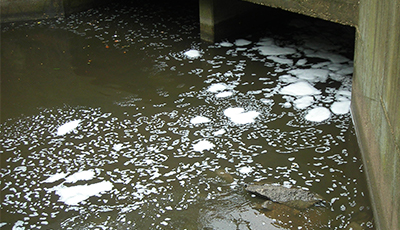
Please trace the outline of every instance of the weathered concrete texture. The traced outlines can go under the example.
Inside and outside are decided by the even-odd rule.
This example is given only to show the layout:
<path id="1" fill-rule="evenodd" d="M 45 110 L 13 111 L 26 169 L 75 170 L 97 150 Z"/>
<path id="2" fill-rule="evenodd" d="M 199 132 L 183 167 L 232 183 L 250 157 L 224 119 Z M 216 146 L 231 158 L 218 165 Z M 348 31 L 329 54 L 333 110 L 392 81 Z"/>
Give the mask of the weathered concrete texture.
<path id="1" fill-rule="evenodd" d="M 247 18 L 247 14 L 257 7 L 256 5 L 238 0 L 199 0 L 200 25 L 200 29 L 201 39 L 205 41 L 213 42 L 220 39 L 222 36 L 226 36 L 243 28 L 238 28 L 242 25 L 241 21 Z"/>
<path id="2" fill-rule="evenodd" d="M 1 18 L 0 22 L 10 22 L 32 20 L 36 20 L 48 18 L 62 17 L 66 14 L 77 11 L 85 9 L 92 7 L 94 3 L 98 4 L 99 1 L 89 0 L 0 0 L 0 4 Z"/>
<path id="3" fill-rule="evenodd" d="M 353 81 L 352 111 L 369 183 L 377 228 L 382 230 L 391 229 L 400 229 L 400 97 L 400 0 L 363 0 L 360 4 L 359 20 L 357 29 L 355 57 L 355 71 Z"/>
<path id="4" fill-rule="evenodd" d="M 244 0 L 254 3 L 276 8 L 280 8 L 289 11 L 301 14 L 330 21 L 347 25 L 355 26 L 358 21 L 358 8 L 359 0 Z"/>

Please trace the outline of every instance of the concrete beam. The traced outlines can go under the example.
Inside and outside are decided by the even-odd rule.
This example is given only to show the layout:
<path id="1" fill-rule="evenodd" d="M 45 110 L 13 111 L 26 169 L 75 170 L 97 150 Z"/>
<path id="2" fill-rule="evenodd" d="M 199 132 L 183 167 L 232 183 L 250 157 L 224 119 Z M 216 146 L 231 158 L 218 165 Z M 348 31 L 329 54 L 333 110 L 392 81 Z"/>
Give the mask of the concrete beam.
<path id="1" fill-rule="evenodd" d="M 359 20 L 357 28 L 355 58 L 355 71 L 353 79 L 352 102 L 352 113 L 362 154 L 367 176 L 377 228 L 382 230 L 391 229 L 400 229 L 400 0 L 363 0 L 360 4 Z"/>
<path id="2" fill-rule="evenodd" d="M 281 9 L 305 15 L 326 20 L 346 25 L 356 26 L 358 22 L 358 10 L 359 0 L 244 0 L 246 1 L 258 4 Z"/>

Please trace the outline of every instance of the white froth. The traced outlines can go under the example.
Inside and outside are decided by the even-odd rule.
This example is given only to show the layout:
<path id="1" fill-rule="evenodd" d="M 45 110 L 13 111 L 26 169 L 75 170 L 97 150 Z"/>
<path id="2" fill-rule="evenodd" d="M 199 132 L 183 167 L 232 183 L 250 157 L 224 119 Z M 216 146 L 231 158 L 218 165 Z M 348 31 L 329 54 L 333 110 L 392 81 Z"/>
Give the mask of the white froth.
<path id="1" fill-rule="evenodd" d="M 201 52 L 197 50 L 193 49 L 187 51 L 183 54 L 187 57 L 191 59 L 193 59 L 197 58 L 201 56 Z"/>
<path id="2" fill-rule="evenodd" d="M 312 82 L 326 82 L 327 78 L 328 78 L 329 70 L 321 69 L 295 69 L 287 72 L 296 76 L 300 79 L 303 79 Z"/>
<path id="3" fill-rule="evenodd" d="M 283 75 L 279 77 L 279 80 L 286 83 L 291 83 L 299 81 L 299 79 L 290 75 Z"/>
<path id="4" fill-rule="evenodd" d="M 211 85 L 210 85 L 207 90 L 210 92 L 215 93 L 222 91 L 224 91 L 224 90 L 229 88 L 229 86 L 223 83 L 216 83 Z"/>
<path id="5" fill-rule="evenodd" d="M 224 115 L 228 117 L 233 122 L 237 124 L 243 124 L 252 123 L 254 122 L 256 117 L 258 117 L 260 113 L 256 111 L 252 111 L 244 112 L 246 111 L 242 108 L 229 108 L 225 110 L 224 111 Z"/>
<path id="6" fill-rule="evenodd" d="M 323 107 L 317 107 L 315 108 L 314 108 L 309 111 L 308 112 L 305 117 L 306 120 L 316 122 L 321 122 L 327 119 L 331 116 L 331 112 L 327 108 Z"/>
<path id="7" fill-rule="evenodd" d="M 81 121 L 82 120 L 74 120 L 69 122 L 68 122 L 64 124 L 57 128 L 57 135 L 61 136 L 71 132 L 76 129 L 79 125 Z"/>
<path id="8" fill-rule="evenodd" d="M 350 107 L 351 101 L 347 100 L 342 100 L 344 101 L 338 101 L 333 103 L 330 108 L 333 113 L 338 115 L 343 114 L 348 114 L 346 113 L 350 112 Z"/>
<path id="9" fill-rule="evenodd" d="M 66 178 L 64 177 L 68 174 L 66 173 L 58 173 L 53 175 L 52 175 L 44 181 L 42 182 L 47 183 L 52 183 L 61 179 Z"/>
<path id="10" fill-rule="evenodd" d="M 220 46 L 225 47 L 231 47 L 234 45 L 232 43 L 225 41 L 220 43 L 219 42 Z"/>
<path id="11" fill-rule="evenodd" d="M 112 148 L 112 149 L 116 151 L 120 151 L 122 149 L 123 145 L 122 143 L 117 143 L 119 144 L 114 144 Z"/>
<path id="12" fill-rule="evenodd" d="M 66 178 L 66 182 L 73 183 L 80 180 L 90 180 L 94 178 L 95 176 L 95 172 L 92 170 L 88 170 L 84 171 L 81 171 L 77 172 Z"/>
<path id="13" fill-rule="evenodd" d="M 197 116 L 193 118 L 190 121 L 190 123 L 195 124 L 205 123 L 210 122 L 210 119 L 206 117 L 201 116 Z"/>
<path id="14" fill-rule="evenodd" d="M 193 145 L 193 147 L 194 151 L 201 152 L 203 152 L 205 150 L 209 150 L 215 147 L 215 145 L 209 141 L 205 140 L 202 140 L 197 143 Z"/>
<path id="15" fill-rule="evenodd" d="M 233 95 L 233 92 L 231 91 L 223 91 L 225 92 L 221 92 L 215 95 L 217 98 L 222 98 L 229 97 Z"/>
<path id="16" fill-rule="evenodd" d="M 263 46 L 257 47 L 261 55 L 286 55 L 296 53 L 296 49 L 287 47 L 281 47 L 273 45 L 268 45 L 270 46 Z"/>
<path id="17" fill-rule="evenodd" d="M 226 130 L 225 129 L 221 129 L 213 133 L 214 136 L 220 136 L 224 134 L 225 132 L 226 134 Z"/>
<path id="18" fill-rule="evenodd" d="M 238 171 L 242 174 L 248 174 L 252 172 L 253 170 L 251 167 L 245 166 L 238 169 Z"/>
<path id="19" fill-rule="evenodd" d="M 280 64 L 293 65 L 293 60 L 285 58 L 282 58 L 274 56 L 270 56 L 266 58 L 272 60 L 275 62 Z"/>
<path id="20" fill-rule="evenodd" d="M 310 96 L 304 96 L 299 98 L 294 101 L 294 106 L 299 109 L 304 109 L 308 107 L 313 104 L 314 100 L 314 97 Z"/>
<path id="21" fill-rule="evenodd" d="M 235 45 L 238 46 L 245 46 L 251 44 L 251 41 L 249 41 L 245 39 L 238 39 L 235 41 Z"/>
<path id="22" fill-rule="evenodd" d="M 24 221 L 20 220 L 18 220 L 18 222 L 17 220 L 13 226 L 12 230 L 23 230 L 25 229 L 24 225 Z"/>
<path id="23" fill-rule="evenodd" d="M 80 185 L 69 187 L 62 185 L 55 187 L 56 194 L 60 196 L 60 200 L 68 205 L 76 205 L 80 202 L 85 200 L 92 196 L 98 196 L 102 193 L 110 190 L 113 188 L 113 184 L 111 182 L 107 181 L 102 181 L 104 182 L 99 182 L 94 184 L 86 185 L 88 184 L 82 185 Z"/>
<path id="24" fill-rule="evenodd" d="M 299 96 L 312 95 L 321 94 L 321 92 L 322 91 L 318 90 L 308 83 L 304 81 L 298 81 L 300 82 L 293 83 L 282 88 L 279 92 L 281 94 L 286 95 Z"/>

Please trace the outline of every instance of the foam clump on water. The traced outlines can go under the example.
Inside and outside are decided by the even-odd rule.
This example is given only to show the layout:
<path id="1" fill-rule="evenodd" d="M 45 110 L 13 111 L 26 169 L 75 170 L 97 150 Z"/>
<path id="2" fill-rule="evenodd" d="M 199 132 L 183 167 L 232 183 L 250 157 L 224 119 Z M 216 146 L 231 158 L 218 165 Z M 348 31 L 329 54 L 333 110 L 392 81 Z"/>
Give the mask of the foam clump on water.
<path id="1" fill-rule="evenodd" d="M 193 147 L 194 151 L 201 152 L 203 152 L 205 150 L 209 150 L 215 147 L 215 145 L 209 141 L 205 140 L 202 140 L 197 143 L 193 145 Z"/>
<path id="2" fill-rule="evenodd" d="M 235 41 L 235 45 L 238 46 L 245 46 L 251 44 L 251 41 L 244 39 L 238 39 Z"/>
<path id="3" fill-rule="evenodd" d="M 195 59 L 200 57 L 202 56 L 200 51 L 193 49 L 187 51 L 183 54 L 187 57 L 191 59 Z"/>
<path id="4" fill-rule="evenodd" d="M 217 99 L 218 98 L 222 98 L 229 97 L 233 95 L 233 92 L 231 91 L 223 91 L 225 92 L 221 92 L 215 95 Z"/>
<path id="5" fill-rule="evenodd" d="M 317 107 L 315 108 L 314 108 L 309 111 L 308 112 L 305 117 L 306 120 L 314 122 L 321 122 L 331 117 L 331 113 L 328 108 L 322 107 Z"/>
<path id="6" fill-rule="evenodd" d="M 201 116 L 197 116 L 193 118 L 190 121 L 190 123 L 195 124 L 207 123 L 210 122 L 210 119 L 206 117 Z"/>
<path id="7" fill-rule="evenodd" d="M 255 122 L 255 118 L 257 118 L 260 114 L 259 112 L 255 111 L 250 111 L 244 112 L 246 111 L 242 108 L 229 108 L 224 110 L 224 115 L 228 117 L 233 123 L 240 124 L 244 124 L 251 123 Z"/>
<path id="8" fill-rule="evenodd" d="M 57 135 L 60 136 L 64 135 L 71 132 L 77 128 L 81 122 L 81 120 L 74 120 L 69 122 L 68 122 L 64 124 L 57 128 Z"/>
<path id="9" fill-rule="evenodd" d="M 233 86 L 225 84 L 226 83 L 213 83 L 215 84 L 210 85 L 207 90 L 208 91 L 214 93 L 220 92 L 226 90 L 226 89 L 230 89 L 234 88 Z"/>
<path id="10" fill-rule="evenodd" d="M 80 185 L 69 187 L 62 185 L 60 185 L 54 188 L 56 194 L 60 196 L 60 200 L 68 205 L 76 205 L 80 202 L 85 200 L 92 196 L 98 196 L 102 193 L 110 190 L 113 188 L 113 184 L 111 182 L 107 181 L 103 181 L 101 182 L 100 182 L 88 185 L 87 184 L 83 185 Z"/>
<path id="11" fill-rule="evenodd" d="M 84 170 L 86 171 L 81 171 L 77 172 L 66 178 L 66 182 L 73 183 L 74 183 L 80 180 L 90 180 L 94 178 L 95 176 L 95 172 L 92 170 Z"/>
<path id="12" fill-rule="evenodd" d="M 330 108 L 333 113 L 338 115 L 343 114 L 348 114 L 346 113 L 350 112 L 350 107 L 351 101 L 349 100 L 345 100 L 343 101 L 337 101 L 332 104 Z"/>
<path id="13" fill-rule="evenodd" d="M 301 96 L 310 95 L 321 94 L 321 91 L 315 88 L 310 84 L 304 81 L 299 81 L 294 83 L 293 83 L 282 88 L 279 92 L 279 93 L 284 95 Z"/>

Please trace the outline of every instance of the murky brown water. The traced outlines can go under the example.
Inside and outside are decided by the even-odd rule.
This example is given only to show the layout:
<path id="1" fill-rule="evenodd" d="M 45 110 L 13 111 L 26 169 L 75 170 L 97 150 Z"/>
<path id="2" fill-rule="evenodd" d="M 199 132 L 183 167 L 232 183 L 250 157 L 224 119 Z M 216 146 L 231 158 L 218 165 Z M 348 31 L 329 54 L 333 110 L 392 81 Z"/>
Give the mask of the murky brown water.
<path id="1" fill-rule="evenodd" d="M 1 229 L 16 229 L 345 229 L 356 228 L 374 229 L 363 170 L 349 111 L 351 87 L 353 30 L 347 28 L 301 17 L 285 19 L 281 29 L 261 28 L 249 35 L 237 35 L 217 44 L 204 44 L 199 39 L 197 4 L 175 6 L 150 3 L 146 1 L 127 6 L 119 4 L 74 14 L 65 19 L 2 25 L 1 42 Z M 258 208 L 262 200 L 247 193 L 243 186 L 255 182 L 267 182 L 306 189 L 322 195 L 326 200 L 326 206 L 299 211 L 282 205 L 271 211 Z"/>

